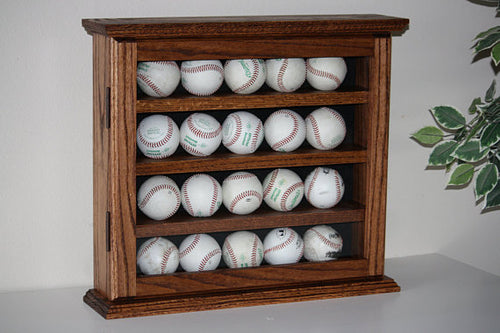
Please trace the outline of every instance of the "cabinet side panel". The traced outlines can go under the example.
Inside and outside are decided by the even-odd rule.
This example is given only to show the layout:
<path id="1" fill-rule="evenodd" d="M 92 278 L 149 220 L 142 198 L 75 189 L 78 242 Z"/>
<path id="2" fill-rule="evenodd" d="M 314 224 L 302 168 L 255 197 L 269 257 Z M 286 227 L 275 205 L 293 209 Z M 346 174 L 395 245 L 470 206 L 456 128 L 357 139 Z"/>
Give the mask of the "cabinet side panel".
<path id="1" fill-rule="evenodd" d="M 109 169 L 109 132 L 106 126 L 106 88 L 109 84 L 110 59 L 109 56 L 109 39 L 101 35 L 93 35 L 93 155 L 93 195 L 94 245 L 94 287 L 104 295 L 108 295 L 109 289 L 108 253 L 106 249 L 107 238 L 106 233 L 106 213 L 108 209 Z"/>
<path id="2" fill-rule="evenodd" d="M 370 92 L 371 96 L 370 125 L 368 133 L 368 162 L 366 168 L 366 218 L 365 233 L 366 237 L 365 246 L 365 252 L 369 260 L 369 271 L 371 275 L 382 275 L 384 270 L 385 230 L 387 186 L 388 138 L 389 122 L 390 75 L 391 43 L 391 37 L 377 37 L 375 41 L 375 54 L 370 61 Z"/>
<path id="3" fill-rule="evenodd" d="M 136 96 L 136 43 L 119 42 L 111 40 L 111 95 L 110 102 L 111 106 L 110 117 L 110 173 L 111 179 L 110 210 L 111 280 L 111 291 L 109 297 L 113 299 L 120 297 L 135 296 L 136 263 L 135 244 L 136 192 L 135 186 L 136 134 L 135 124 L 136 120 L 135 106 Z"/>

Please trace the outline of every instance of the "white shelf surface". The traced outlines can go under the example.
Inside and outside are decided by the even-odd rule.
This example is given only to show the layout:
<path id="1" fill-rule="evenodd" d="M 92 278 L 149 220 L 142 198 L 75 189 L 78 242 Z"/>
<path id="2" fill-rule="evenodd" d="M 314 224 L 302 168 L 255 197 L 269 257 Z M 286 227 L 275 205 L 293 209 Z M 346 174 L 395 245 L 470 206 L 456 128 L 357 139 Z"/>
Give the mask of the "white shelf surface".
<path id="1" fill-rule="evenodd" d="M 173 332 L 233 332 L 237 333 L 256 332 L 379 332 L 384 333 L 399 332 L 468 332 L 500 332 L 500 277 L 477 269 L 465 264 L 437 254 L 390 259 L 386 260 L 386 274 L 396 280 L 403 290 L 399 293 L 385 294 L 242 308 L 124 319 L 105 320 L 83 303 L 82 298 L 88 287 L 25 292 L 17 292 L 0 294 L 0 332 L 121 332 Z"/>

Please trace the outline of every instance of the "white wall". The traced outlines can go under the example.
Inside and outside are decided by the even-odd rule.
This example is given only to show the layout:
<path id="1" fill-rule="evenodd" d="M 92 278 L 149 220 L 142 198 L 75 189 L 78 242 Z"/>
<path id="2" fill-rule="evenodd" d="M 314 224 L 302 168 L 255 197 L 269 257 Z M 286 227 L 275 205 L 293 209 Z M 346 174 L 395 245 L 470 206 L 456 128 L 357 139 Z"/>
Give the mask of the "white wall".
<path id="1" fill-rule="evenodd" d="M 273 0 L 256 0 L 235 5 L 236 0 L 194 1 L 153 0 L 149 1 L 89 0 L 68 0 L 64 1 L 3 1 L 0 9 L 0 37 L 2 78 L 0 82 L 0 155 L 2 159 L 0 170 L 0 264 L 1 270 L 0 291 L 60 287 L 92 284 L 92 168 L 91 116 L 92 106 L 91 39 L 81 27 L 80 18 L 106 17 L 241 15 L 375 13 L 411 18 L 410 30 L 393 40 L 393 60 L 387 236 L 387 257 L 439 252 L 500 275 L 499 212 L 480 214 L 480 208 L 474 205 L 472 189 L 457 191 L 444 190 L 446 179 L 442 171 L 425 171 L 428 150 L 409 140 L 409 133 L 432 121 L 427 109 L 438 104 L 452 104 L 462 108 L 467 107 L 472 98 L 483 94 L 491 81 L 492 71 L 486 60 L 472 64 L 469 48 L 476 33 L 495 24 L 494 10 L 462 0 L 422 1 L 400 0 Z"/>

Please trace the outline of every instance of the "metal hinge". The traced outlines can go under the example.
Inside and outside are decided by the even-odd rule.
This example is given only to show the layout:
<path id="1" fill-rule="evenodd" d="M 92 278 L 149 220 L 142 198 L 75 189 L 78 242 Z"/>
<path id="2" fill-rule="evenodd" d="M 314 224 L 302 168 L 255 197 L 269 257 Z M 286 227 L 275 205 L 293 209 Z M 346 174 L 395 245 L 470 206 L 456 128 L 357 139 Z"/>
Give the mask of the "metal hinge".
<path id="1" fill-rule="evenodd" d="M 106 87 L 105 98 L 105 123 L 106 129 L 109 129 L 111 120 L 110 117 L 110 97 L 111 99 L 110 92 L 110 87 Z"/>
<path id="2" fill-rule="evenodd" d="M 110 234 L 110 213 L 108 210 L 106 213 L 106 222 L 105 226 L 106 230 L 106 252 L 110 252 L 111 243 Z"/>

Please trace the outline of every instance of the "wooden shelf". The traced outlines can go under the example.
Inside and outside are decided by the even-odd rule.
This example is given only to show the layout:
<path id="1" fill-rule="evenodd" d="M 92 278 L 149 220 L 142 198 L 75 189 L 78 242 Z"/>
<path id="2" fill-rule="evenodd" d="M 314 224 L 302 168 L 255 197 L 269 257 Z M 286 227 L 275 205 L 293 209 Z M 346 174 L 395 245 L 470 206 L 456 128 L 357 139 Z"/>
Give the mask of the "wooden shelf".
<path id="1" fill-rule="evenodd" d="M 365 209 L 362 205 L 353 201 L 341 201 L 338 205 L 330 209 L 317 209 L 307 204 L 301 205 L 289 212 L 284 213 L 272 210 L 263 203 L 261 207 L 253 213 L 248 215 L 241 215 L 231 214 L 223 206 L 212 217 L 191 217 L 182 209 L 169 219 L 162 221 L 156 221 L 139 214 L 135 229 L 137 238 L 152 237 L 166 235 L 170 236 L 177 235 L 184 235 L 197 233 L 225 232 L 229 231 L 262 229 L 273 228 L 285 226 L 291 227 L 315 224 L 354 222 L 359 222 L 364 220 Z"/>
<path id="2" fill-rule="evenodd" d="M 183 151 L 181 147 L 171 156 L 167 158 L 159 160 L 150 159 L 143 156 L 139 157 L 136 164 L 136 174 L 139 176 L 159 174 L 191 173 L 230 170 L 244 170 L 287 167 L 310 166 L 359 163 L 365 163 L 367 158 L 367 151 L 359 146 L 344 144 L 333 150 L 325 151 L 309 148 L 301 149 L 288 153 L 284 153 L 272 151 L 258 151 L 253 154 L 245 155 L 240 155 L 227 152 L 218 152 L 206 157 L 199 157 L 190 155 Z"/>
<path id="3" fill-rule="evenodd" d="M 247 95 L 241 95 L 230 92 L 217 93 L 211 96 L 202 97 L 190 95 L 182 91 L 165 98 L 153 98 L 144 96 L 137 100 L 136 107 L 137 113 L 181 112 L 187 111 L 208 110 L 226 110 L 270 108 L 275 108 L 297 106 L 345 105 L 348 104 L 363 104 L 368 102 L 368 91 L 358 88 L 354 88 L 350 90 L 342 90 L 329 92 L 306 89 L 302 89 L 293 93 L 280 93 L 269 90 Z"/>

